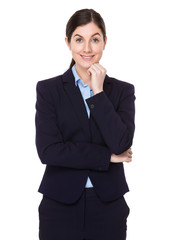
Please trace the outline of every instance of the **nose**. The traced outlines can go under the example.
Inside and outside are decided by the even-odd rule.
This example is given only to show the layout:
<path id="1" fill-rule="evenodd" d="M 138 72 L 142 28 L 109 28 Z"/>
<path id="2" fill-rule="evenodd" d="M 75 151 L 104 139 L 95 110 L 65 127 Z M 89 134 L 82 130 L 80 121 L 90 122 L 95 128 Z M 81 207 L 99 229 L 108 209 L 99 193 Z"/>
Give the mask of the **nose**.
<path id="1" fill-rule="evenodd" d="M 85 42 L 84 47 L 84 52 L 86 53 L 90 53 L 91 51 L 91 45 L 89 41 L 87 42 Z"/>

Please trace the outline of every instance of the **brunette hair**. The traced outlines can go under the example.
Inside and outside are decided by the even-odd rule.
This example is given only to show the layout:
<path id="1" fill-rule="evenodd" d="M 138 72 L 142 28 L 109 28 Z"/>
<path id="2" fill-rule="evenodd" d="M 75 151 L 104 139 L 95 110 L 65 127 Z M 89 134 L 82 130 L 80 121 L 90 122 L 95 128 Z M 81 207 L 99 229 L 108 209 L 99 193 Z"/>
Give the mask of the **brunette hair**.
<path id="1" fill-rule="evenodd" d="M 66 36 L 68 39 L 69 44 L 71 40 L 71 37 L 76 28 L 79 26 L 85 25 L 91 22 L 93 22 L 101 29 L 103 36 L 104 41 L 105 41 L 106 35 L 106 29 L 105 24 L 103 19 L 99 13 L 92 9 L 83 9 L 76 11 L 71 17 L 68 22 L 66 26 Z M 72 59 L 70 66 L 71 69 L 72 67 L 75 63 L 74 59 Z"/>

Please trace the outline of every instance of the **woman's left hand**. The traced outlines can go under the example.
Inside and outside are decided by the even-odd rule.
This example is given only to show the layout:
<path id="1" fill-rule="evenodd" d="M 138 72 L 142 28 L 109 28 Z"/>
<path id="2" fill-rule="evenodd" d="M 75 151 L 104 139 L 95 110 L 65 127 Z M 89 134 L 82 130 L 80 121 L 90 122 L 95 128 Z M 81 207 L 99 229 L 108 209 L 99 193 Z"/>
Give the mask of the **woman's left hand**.
<path id="1" fill-rule="evenodd" d="M 117 155 L 113 153 L 112 152 L 110 162 L 115 163 L 127 162 L 128 163 L 132 161 L 132 155 L 133 153 L 130 147 L 128 150 L 118 155 Z"/>
<path id="2" fill-rule="evenodd" d="M 103 85 L 106 73 L 106 69 L 103 67 L 98 63 L 94 63 L 88 70 L 88 72 L 91 76 L 91 88 L 94 94 L 94 95 L 102 91 L 103 91 Z"/>

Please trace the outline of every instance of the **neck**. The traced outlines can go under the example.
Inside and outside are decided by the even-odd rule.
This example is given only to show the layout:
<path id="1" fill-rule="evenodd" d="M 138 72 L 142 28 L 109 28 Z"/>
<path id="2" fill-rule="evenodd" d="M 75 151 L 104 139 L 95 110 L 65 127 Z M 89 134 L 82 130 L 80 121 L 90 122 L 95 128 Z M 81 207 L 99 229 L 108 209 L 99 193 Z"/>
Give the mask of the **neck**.
<path id="1" fill-rule="evenodd" d="M 76 70 L 80 78 L 81 78 L 84 83 L 85 84 L 91 85 L 90 84 L 91 78 L 87 70 L 89 69 L 78 67 L 77 63 L 76 65 Z"/>

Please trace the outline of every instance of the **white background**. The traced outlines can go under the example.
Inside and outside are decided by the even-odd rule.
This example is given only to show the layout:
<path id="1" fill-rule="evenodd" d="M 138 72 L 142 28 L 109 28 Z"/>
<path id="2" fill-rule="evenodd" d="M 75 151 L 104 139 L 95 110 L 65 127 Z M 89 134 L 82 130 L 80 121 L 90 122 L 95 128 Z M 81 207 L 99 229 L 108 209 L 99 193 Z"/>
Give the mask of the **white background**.
<path id="1" fill-rule="evenodd" d="M 1 114 L 0 121 L 0 136 L 1 140 L 0 163 L 0 239 L 38 240 L 38 217 L 37 208 L 42 196 L 37 192 L 45 167 L 41 163 L 37 155 L 35 144 L 35 125 L 34 121 L 35 115 L 36 85 L 37 81 L 61 74 L 67 70 L 71 59 L 71 55 L 64 41 L 66 24 L 70 16 L 77 10 L 84 8 L 93 8 L 103 16 L 107 29 L 108 42 L 101 63 L 107 70 L 107 75 L 135 84 L 136 96 L 136 129 L 133 147 L 133 162 L 125 165 L 126 176 L 131 192 L 126 194 L 126 199 L 131 210 L 128 220 L 128 240 L 172 239 L 171 225 L 172 207 L 172 179 L 171 175 L 172 169 L 171 145 L 172 123 L 172 116 L 171 112 L 172 106 L 172 89 L 170 83 L 172 79 L 172 31 L 172 9 L 168 0 L 146 0 L 142 1 L 136 0 L 105 1 L 89 0 L 85 1 L 77 0 L 68 1 L 38 0 L 18 0 L 14 1 L 5 0 L 0 2 L 0 32 L 1 36 L 0 41 L 0 110 Z"/>

